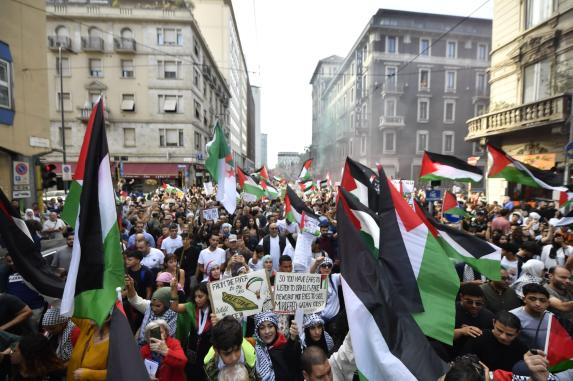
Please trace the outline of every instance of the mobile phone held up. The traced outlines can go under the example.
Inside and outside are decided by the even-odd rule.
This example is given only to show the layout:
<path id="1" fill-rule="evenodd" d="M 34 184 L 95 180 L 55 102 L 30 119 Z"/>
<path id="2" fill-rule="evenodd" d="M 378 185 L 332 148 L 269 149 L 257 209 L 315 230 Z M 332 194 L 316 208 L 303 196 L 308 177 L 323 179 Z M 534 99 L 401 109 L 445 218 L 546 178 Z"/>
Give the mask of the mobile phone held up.
<path id="1" fill-rule="evenodd" d="M 150 338 L 154 338 L 160 340 L 162 339 L 161 334 L 161 328 L 159 327 L 155 327 L 150 330 Z"/>

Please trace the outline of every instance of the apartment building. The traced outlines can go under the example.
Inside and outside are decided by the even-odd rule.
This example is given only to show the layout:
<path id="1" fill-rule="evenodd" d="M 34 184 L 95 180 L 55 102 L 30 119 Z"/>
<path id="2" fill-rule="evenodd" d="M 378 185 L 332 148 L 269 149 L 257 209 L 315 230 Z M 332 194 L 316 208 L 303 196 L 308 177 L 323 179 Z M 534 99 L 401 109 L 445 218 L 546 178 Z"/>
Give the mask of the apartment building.
<path id="1" fill-rule="evenodd" d="M 565 160 L 564 147 L 570 139 L 571 121 L 571 106 L 573 43 L 573 2 L 569 0 L 495 0 L 494 10 L 490 75 L 490 107 L 488 113 L 468 120 L 466 140 L 482 147 L 489 142 L 502 148 L 513 157 L 539 168 L 563 174 Z M 499 201 L 506 195 L 519 198 L 552 197 L 551 192 L 508 183 L 500 179 L 487 179 L 487 193 L 489 201 Z"/>
<path id="2" fill-rule="evenodd" d="M 120 176 L 129 179 L 133 189 L 149 190 L 164 181 L 186 185 L 201 183 L 207 174 L 204 168 L 205 146 L 212 136 L 212 124 L 218 119 L 225 128 L 228 136 L 230 91 L 194 18 L 192 10 L 185 2 L 169 1 L 159 4 L 140 1 L 76 0 L 70 1 L 48 0 L 46 29 L 48 48 L 47 59 L 50 100 L 51 141 L 53 146 L 62 148 L 62 128 L 60 103 L 63 99 L 64 137 L 68 159 L 74 169 L 92 106 L 101 95 L 105 99 L 107 132 L 112 162 Z M 61 155 L 48 158 L 60 168 Z M 60 66 L 63 79 L 63 91 L 60 87 Z"/>
<path id="3" fill-rule="evenodd" d="M 390 177 L 417 180 L 424 150 L 467 158 L 480 150 L 464 140 L 466 131 L 465 122 L 470 117 L 484 113 L 488 105 L 488 84 L 489 51 L 491 44 L 491 20 L 381 9 L 373 15 L 347 55 L 341 60 L 334 57 L 319 62 L 311 80 L 313 87 L 313 152 L 318 160 L 318 170 L 323 176 L 327 171 L 338 176 L 345 157 L 350 156 L 373 168 L 378 163 L 382 164 Z"/>

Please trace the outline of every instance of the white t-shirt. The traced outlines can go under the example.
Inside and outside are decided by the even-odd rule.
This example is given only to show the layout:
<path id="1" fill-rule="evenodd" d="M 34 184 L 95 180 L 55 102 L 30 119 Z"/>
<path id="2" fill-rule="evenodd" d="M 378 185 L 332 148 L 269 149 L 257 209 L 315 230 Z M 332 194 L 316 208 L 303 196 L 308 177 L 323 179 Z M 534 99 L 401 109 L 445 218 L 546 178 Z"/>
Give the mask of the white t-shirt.
<path id="1" fill-rule="evenodd" d="M 288 224 L 286 219 L 282 220 L 277 221 L 277 226 L 278 226 L 281 233 L 286 231 L 287 232 L 293 234 L 297 234 L 300 232 L 300 228 L 298 224 L 296 223 L 292 223 Z"/>
<path id="2" fill-rule="evenodd" d="M 554 259 L 549 257 L 551 251 L 552 245 L 545 245 L 542 250 L 540 260 L 545 263 L 545 268 L 549 269 L 558 265 L 562 266 L 565 264 L 566 260 L 569 256 L 573 254 L 573 248 L 569 246 L 562 248 L 557 249 L 556 256 Z"/>
<path id="3" fill-rule="evenodd" d="M 65 225 L 64 221 L 58 218 L 56 221 L 46 220 L 43 224 L 43 231 L 51 230 L 55 230 L 63 228 L 65 228 L 66 225 Z M 57 239 L 59 238 L 63 238 L 63 234 L 60 232 L 51 232 L 49 238 L 53 238 Z"/>
<path id="4" fill-rule="evenodd" d="M 226 260 L 226 255 L 225 250 L 218 247 L 212 252 L 208 246 L 200 252 L 198 260 L 198 265 L 206 266 L 209 262 L 214 261 L 220 265 L 224 264 Z M 204 275 L 204 279 L 208 279 L 208 274 L 206 274 L 206 268 L 204 268 L 205 272 Z"/>
<path id="5" fill-rule="evenodd" d="M 505 257 L 504 256 L 501 260 L 501 266 L 507 269 L 509 277 L 512 278 L 509 280 L 513 283 L 517 278 L 518 270 L 518 261 L 516 258 L 514 261 L 510 261 Z"/>
<path id="6" fill-rule="evenodd" d="M 166 254 L 172 254 L 178 248 L 183 246 L 183 242 L 181 236 L 177 235 L 178 236 L 174 239 L 170 237 L 170 236 L 162 240 L 161 248 L 163 251 L 164 249 Z"/>
<path id="7" fill-rule="evenodd" d="M 280 239 L 278 235 L 275 237 L 270 237 L 270 254 L 272 258 L 273 262 L 273 270 L 278 272 L 279 264 L 279 259 L 282 254 L 289 255 L 292 259 L 294 256 L 294 250 L 287 238 L 285 248 L 281 255 L 280 248 Z M 264 238 L 260 240 L 259 245 L 263 245 Z"/>
<path id="8" fill-rule="evenodd" d="M 140 263 L 151 269 L 155 268 L 160 269 L 162 268 L 164 261 L 165 256 L 161 250 L 154 248 L 150 248 L 150 250 L 149 254 L 145 255 Z"/>

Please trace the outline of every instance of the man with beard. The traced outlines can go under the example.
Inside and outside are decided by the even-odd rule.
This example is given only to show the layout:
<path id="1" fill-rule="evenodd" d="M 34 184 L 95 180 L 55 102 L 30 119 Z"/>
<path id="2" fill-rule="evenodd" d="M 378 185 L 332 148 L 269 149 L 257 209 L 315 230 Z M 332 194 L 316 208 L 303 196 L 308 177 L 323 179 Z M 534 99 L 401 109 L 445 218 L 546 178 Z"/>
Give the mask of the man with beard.
<path id="1" fill-rule="evenodd" d="M 571 285 L 571 272 L 566 268 L 562 266 L 557 266 L 550 269 L 549 273 L 550 275 L 548 284 L 544 286 L 549 293 L 549 305 L 551 310 L 561 317 L 573 321 L 573 289 Z"/>
<path id="2" fill-rule="evenodd" d="M 507 311 L 521 306 L 521 302 L 514 290 L 510 288 L 511 278 L 507 270 L 503 268 L 500 270 L 501 280 L 499 281 L 490 281 L 480 286 L 483 292 L 485 299 L 485 307 L 495 314 L 501 311 Z"/>

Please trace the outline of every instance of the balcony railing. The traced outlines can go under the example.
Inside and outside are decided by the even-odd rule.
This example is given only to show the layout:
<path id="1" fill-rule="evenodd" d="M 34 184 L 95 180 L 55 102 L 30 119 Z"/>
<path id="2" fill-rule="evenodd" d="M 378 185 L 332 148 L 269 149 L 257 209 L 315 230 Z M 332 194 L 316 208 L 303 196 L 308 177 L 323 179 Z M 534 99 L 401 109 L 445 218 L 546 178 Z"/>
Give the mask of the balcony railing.
<path id="1" fill-rule="evenodd" d="M 404 117 L 402 116 L 383 116 L 385 115 L 381 116 L 380 115 L 379 124 L 380 129 L 387 127 L 405 126 L 404 125 Z"/>
<path id="2" fill-rule="evenodd" d="M 71 49 L 72 41 L 70 37 L 64 36 L 48 36 L 48 47 L 53 50 L 58 50 L 60 46 L 64 49 L 70 50 Z"/>
<path id="3" fill-rule="evenodd" d="M 404 87 L 403 83 L 393 82 L 387 82 L 383 83 L 382 91 L 382 95 L 389 94 L 403 94 L 403 91 Z"/>
<path id="4" fill-rule="evenodd" d="M 85 106 L 79 109 L 80 113 L 78 117 L 79 120 L 86 123 L 88 122 L 92 111 L 93 106 L 89 107 L 87 105 L 83 105 Z M 108 117 L 109 119 L 109 114 L 108 110 L 104 110 L 104 119 L 107 124 Z"/>
<path id="5" fill-rule="evenodd" d="M 82 49 L 85 51 L 103 52 L 104 50 L 104 42 L 103 38 L 99 37 L 83 37 L 82 40 Z"/>
<path id="6" fill-rule="evenodd" d="M 115 38 L 114 41 L 115 50 L 119 52 L 125 52 L 129 53 L 137 51 L 136 50 L 136 41 L 132 38 Z"/>
<path id="7" fill-rule="evenodd" d="M 468 129 L 468 134 L 464 139 L 469 140 L 529 128 L 544 126 L 548 126 L 560 123 L 564 123 L 567 119 L 571 109 L 571 99 L 569 94 L 561 94 L 552 97 L 506 109 L 489 113 L 481 116 L 470 119 L 466 122 Z"/>

